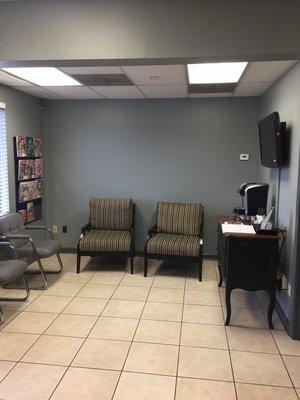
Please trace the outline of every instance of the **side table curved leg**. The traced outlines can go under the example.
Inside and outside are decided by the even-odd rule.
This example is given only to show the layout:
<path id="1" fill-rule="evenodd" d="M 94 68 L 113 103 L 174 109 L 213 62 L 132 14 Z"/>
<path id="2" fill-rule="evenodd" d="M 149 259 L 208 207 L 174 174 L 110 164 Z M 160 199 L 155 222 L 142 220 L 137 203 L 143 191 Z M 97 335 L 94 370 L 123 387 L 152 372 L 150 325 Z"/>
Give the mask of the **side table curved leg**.
<path id="1" fill-rule="evenodd" d="M 221 287 L 223 282 L 221 268 L 219 261 L 218 264 L 219 278 L 218 287 Z"/>
<path id="2" fill-rule="evenodd" d="M 227 314 L 225 324 L 226 326 L 229 325 L 230 320 L 231 316 L 231 289 L 226 287 L 226 306 Z"/>
<path id="3" fill-rule="evenodd" d="M 268 322 L 270 329 L 273 329 L 273 323 L 272 318 L 275 305 L 276 293 L 276 288 L 274 288 L 270 293 L 270 298 L 268 310 Z"/>

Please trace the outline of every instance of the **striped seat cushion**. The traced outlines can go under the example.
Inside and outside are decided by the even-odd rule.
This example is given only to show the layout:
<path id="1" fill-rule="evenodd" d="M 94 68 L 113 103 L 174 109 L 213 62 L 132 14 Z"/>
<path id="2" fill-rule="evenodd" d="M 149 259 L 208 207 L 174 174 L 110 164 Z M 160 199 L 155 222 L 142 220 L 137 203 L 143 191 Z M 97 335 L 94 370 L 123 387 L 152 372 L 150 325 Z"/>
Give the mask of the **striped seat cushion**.
<path id="1" fill-rule="evenodd" d="M 185 235 L 200 235 L 202 229 L 203 209 L 202 204 L 192 203 L 185 203 L 163 202 L 159 202 L 157 206 L 157 232 L 161 232 L 174 234 Z"/>
<path id="2" fill-rule="evenodd" d="M 157 233 L 148 241 L 147 246 L 147 253 L 152 254 L 170 255 L 185 256 L 198 257 L 199 255 L 200 244 L 199 243 L 200 238 L 196 236 L 178 235 L 163 233 Z"/>
<path id="3" fill-rule="evenodd" d="M 132 199 L 120 199 L 100 198 L 96 198 L 94 197 L 90 199 L 90 220 L 92 229 L 113 230 L 130 230 L 132 222 L 133 214 L 133 203 Z"/>
<path id="4" fill-rule="evenodd" d="M 131 245 L 131 233 L 127 231 L 111 230 L 91 230 L 80 240 L 79 244 L 79 248 L 81 251 L 96 252 L 126 252 L 130 251 Z"/>

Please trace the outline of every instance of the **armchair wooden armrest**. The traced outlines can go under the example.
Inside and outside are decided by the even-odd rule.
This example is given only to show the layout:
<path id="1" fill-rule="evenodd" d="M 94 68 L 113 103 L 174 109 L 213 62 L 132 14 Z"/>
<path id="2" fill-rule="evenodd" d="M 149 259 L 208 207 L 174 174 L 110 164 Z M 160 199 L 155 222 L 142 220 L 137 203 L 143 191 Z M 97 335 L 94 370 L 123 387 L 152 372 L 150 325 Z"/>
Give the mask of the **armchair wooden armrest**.
<path id="1" fill-rule="evenodd" d="M 152 229 L 148 230 L 148 236 L 150 236 L 150 237 L 154 235 L 156 233 L 157 229 L 157 224 L 155 224 L 150 228 Z"/>
<path id="2" fill-rule="evenodd" d="M 81 234 L 80 236 L 81 238 L 86 235 L 86 234 L 91 228 L 91 224 L 92 223 L 88 222 L 82 226 L 81 230 Z"/>

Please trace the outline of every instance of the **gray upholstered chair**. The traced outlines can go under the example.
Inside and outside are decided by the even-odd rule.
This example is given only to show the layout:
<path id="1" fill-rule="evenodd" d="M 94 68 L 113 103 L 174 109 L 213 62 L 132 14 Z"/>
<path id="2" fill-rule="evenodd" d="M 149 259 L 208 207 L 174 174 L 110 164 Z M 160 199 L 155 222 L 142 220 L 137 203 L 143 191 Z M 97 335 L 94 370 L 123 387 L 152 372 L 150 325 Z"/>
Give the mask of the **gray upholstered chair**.
<path id="1" fill-rule="evenodd" d="M 148 258 L 161 259 L 173 259 L 178 258 L 184 260 L 189 260 L 199 262 L 199 280 L 202 281 L 202 260 L 203 238 L 203 208 L 201 204 L 197 203 L 186 203 L 164 202 L 159 202 L 157 206 L 156 225 L 148 232 L 148 236 L 144 250 L 144 276 L 147 276 Z"/>
<path id="2" fill-rule="evenodd" d="M 49 257 L 53 255 L 57 256 L 59 267 L 58 271 L 54 271 L 54 273 L 60 273 L 63 267 L 59 252 L 60 246 L 58 241 L 54 240 L 50 229 L 46 226 L 28 225 L 24 225 L 22 217 L 19 213 L 13 213 L 0 218 L 0 235 L 5 239 L 13 244 L 18 258 L 25 259 L 29 261 L 36 261 L 43 279 L 43 288 L 47 287 L 47 278 L 41 262 L 41 260 Z M 50 236 L 50 240 L 34 240 L 29 234 L 30 230 L 46 230 Z M 53 273 L 53 271 L 45 271 L 48 273 Z"/>
<path id="3" fill-rule="evenodd" d="M 131 273 L 133 273 L 133 260 L 135 255 L 134 234 L 134 225 L 135 205 L 131 199 L 120 199 L 98 198 L 94 197 L 90 199 L 90 213 L 89 222 L 82 227 L 80 237 L 77 248 L 77 273 L 80 273 L 80 264 L 81 256 L 117 255 L 125 255 L 130 256 Z"/>
<path id="4" fill-rule="evenodd" d="M 7 256 L 13 257 L 5 260 L 0 260 L 0 285 L 3 286 L 20 277 L 24 286 L 25 292 L 25 296 L 21 298 L 19 297 L 15 298 L 11 297 L 0 297 L 0 302 L 20 301 L 24 301 L 28 298 L 29 292 L 29 288 L 26 281 L 24 277 L 24 273 L 27 267 L 28 267 L 28 263 L 23 260 L 18 260 L 14 247 L 11 242 L 0 241 L 0 248 L 6 251 Z M 0 321 L 2 322 L 4 318 L 3 312 L 0 305 Z"/>

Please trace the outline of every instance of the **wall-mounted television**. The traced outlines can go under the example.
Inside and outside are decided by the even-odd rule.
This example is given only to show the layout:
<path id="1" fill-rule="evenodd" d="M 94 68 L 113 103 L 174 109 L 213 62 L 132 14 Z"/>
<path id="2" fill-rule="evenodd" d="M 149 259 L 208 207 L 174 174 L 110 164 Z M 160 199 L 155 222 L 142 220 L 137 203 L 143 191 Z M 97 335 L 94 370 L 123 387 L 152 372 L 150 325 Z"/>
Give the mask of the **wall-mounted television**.
<path id="1" fill-rule="evenodd" d="M 280 122 L 280 120 L 278 112 L 274 112 L 268 116 L 260 121 L 258 125 L 259 127 L 260 150 L 261 160 L 261 164 L 266 167 L 273 168 L 277 168 L 281 167 L 284 163 L 283 154 L 283 139 L 285 131 L 286 126 L 286 122 Z"/>

